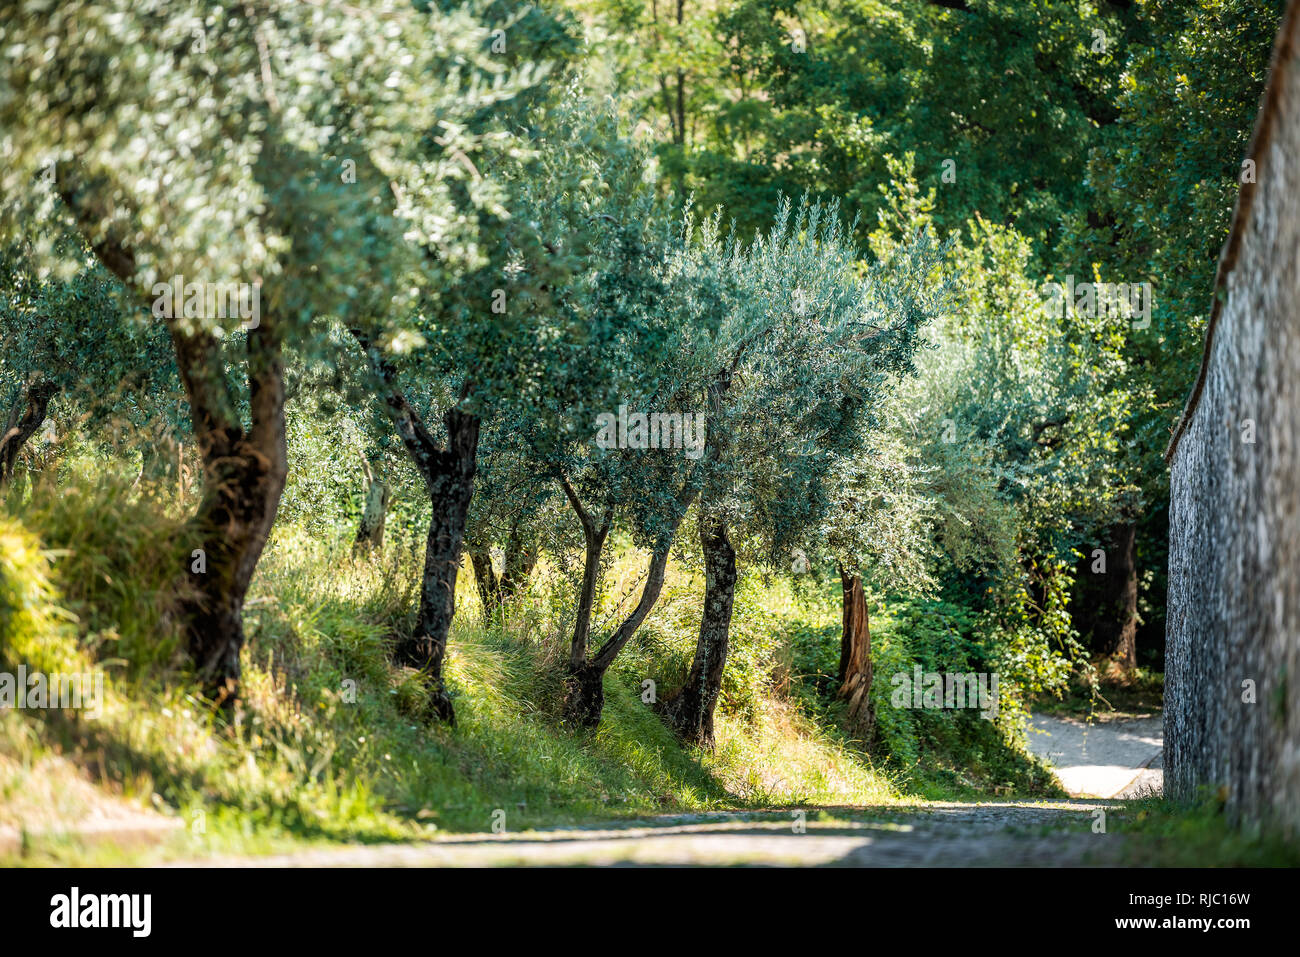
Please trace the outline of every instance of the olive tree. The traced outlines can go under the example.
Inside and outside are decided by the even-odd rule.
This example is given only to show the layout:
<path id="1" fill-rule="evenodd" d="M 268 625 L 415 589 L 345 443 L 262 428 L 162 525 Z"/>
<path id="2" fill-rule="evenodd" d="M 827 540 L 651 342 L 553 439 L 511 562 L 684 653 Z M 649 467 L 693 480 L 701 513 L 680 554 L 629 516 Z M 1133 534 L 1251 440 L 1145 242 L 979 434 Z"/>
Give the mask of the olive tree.
<path id="1" fill-rule="evenodd" d="M 168 331 L 186 394 L 203 470 L 203 498 L 192 520 L 195 589 L 182 601 L 190 654 L 206 694 L 228 707 L 238 690 L 244 597 L 274 520 L 286 476 L 284 353 L 287 344 L 308 345 L 319 329 L 318 317 L 407 309 L 413 292 L 446 282 L 474 243 L 474 222 L 451 201 L 453 188 L 470 179 L 465 160 L 470 144 L 459 119 L 515 93 L 528 83 L 491 59 L 489 30 L 468 10 L 419 10 L 396 0 L 361 0 L 345 7 L 280 0 L 216 4 L 162 0 L 48 3 L 26 0 L 0 10 L 0 39 L 7 53 L 0 79 L 0 152 L 8 229 L 48 184 L 99 260 Z M 492 84 L 464 81 L 466 63 L 501 79 Z M 361 186 L 358 169 L 383 170 L 383 188 Z"/>
<path id="2" fill-rule="evenodd" d="M 877 411 L 900 378 L 913 374 L 923 327 L 943 309 L 947 287 L 940 273 L 941 249 L 925 232 L 880 261 L 864 262 L 835 206 L 783 201 L 771 229 L 748 244 L 723 238 L 716 225 L 702 230 L 692 255 L 722 263 L 730 279 L 725 316 L 715 336 L 697 345 L 708 372 L 707 427 L 699 509 L 699 532 L 706 573 L 704 604 L 694 657 L 685 684 L 660 704 L 666 719 L 682 739 L 708 747 L 713 744 L 713 719 L 728 654 L 736 575 L 733 532 L 768 540 L 774 554 L 805 538 L 829 503 L 826 485 L 837 462 L 856 451 L 870 435 Z"/>
<path id="3" fill-rule="evenodd" d="M 101 430 L 125 420 L 132 430 L 127 442 L 141 450 L 141 474 L 157 473 L 159 463 L 155 450 L 163 436 L 173 431 L 172 404 L 161 397 L 176 395 L 180 387 L 165 334 L 147 321 L 148 314 L 126 298 L 120 285 L 78 240 L 47 219 L 30 219 L 19 236 L 0 255 L 0 399 L 0 486 L 13 480 L 21 451 L 48 417 L 61 419 L 68 427 L 88 426 Z M 67 262 L 66 269 L 43 268 L 37 247 L 46 240 L 56 243 Z"/>

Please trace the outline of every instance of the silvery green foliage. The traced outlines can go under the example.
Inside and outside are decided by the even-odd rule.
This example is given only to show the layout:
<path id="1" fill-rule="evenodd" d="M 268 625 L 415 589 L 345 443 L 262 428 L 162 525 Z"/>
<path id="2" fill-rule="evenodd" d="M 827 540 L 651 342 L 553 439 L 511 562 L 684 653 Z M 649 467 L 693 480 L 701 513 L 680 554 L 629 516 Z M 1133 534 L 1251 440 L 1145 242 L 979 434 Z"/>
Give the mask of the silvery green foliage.
<path id="1" fill-rule="evenodd" d="M 932 571 L 936 550 L 936 527 L 941 521 L 942 502 L 935 492 L 935 468 L 918 464 L 916 454 L 900 439 L 901 430 L 885 425 L 871 437 L 871 444 L 856 454 L 839 457 L 826 481 L 829 507 L 824 509 L 814 543 L 823 545 L 831 560 L 850 574 L 860 575 L 868 582 L 897 593 L 925 595 L 935 583 Z"/>
<path id="2" fill-rule="evenodd" d="M 61 194 L 79 197 L 81 226 L 92 246 L 109 241 L 129 251 L 134 291 L 148 296 L 154 283 L 179 275 L 199 281 L 263 281 L 265 295 L 285 320 L 308 321 L 320 310 L 337 311 L 357 297 L 368 310 L 401 300 L 452 264 L 475 259 L 474 213 L 452 203 L 452 189 L 462 188 L 481 208 L 497 201 L 496 186 L 476 169 L 464 120 L 475 111 L 516 94 L 536 77 L 531 67 L 510 73 L 486 52 L 490 34 L 469 6 L 420 12 L 400 0 L 359 0 L 350 4 L 277 0 L 215 4 L 158 0 L 59 3 L 30 0 L 5 5 L 0 21 L 5 67 L 0 76 L 0 158 L 9 229 L 48 182 Z M 350 172 L 378 171 L 384 188 L 349 181 Z M 187 325 L 213 325 L 212 320 L 188 318 Z"/>
<path id="3" fill-rule="evenodd" d="M 48 220 L 28 222 L 27 234 L 7 244 L 0 253 L 0 411 L 0 421 L 29 388 L 41 383 L 51 387 L 54 395 L 50 411 L 58 420 L 86 425 L 129 424 L 137 428 L 148 421 L 165 431 L 182 430 L 175 402 L 158 401 L 163 396 L 177 397 L 181 390 L 166 331 L 125 295 L 120 283 L 97 261 L 77 236 Z M 34 248 L 44 239 L 56 245 L 61 268 L 50 268 Z"/>
<path id="4" fill-rule="evenodd" d="M 530 176 L 510 179 L 518 219 L 530 221 L 547 241 L 549 279 L 543 297 L 522 307 L 542 310 L 546 322 L 535 326 L 520 346 L 515 375 L 528 371 L 513 401 L 503 405 L 483 436 L 489 472 L 486 488 L 522 488 L 524 483 L 492 477 L 494 467 L 549 480 L 563 476 L 596 514 L 638 500 L 639 518 L 633 523 L 650 541 L 662 535 L 661 512 L 670 512 L 686 478 L 686 458 L 632 449 L 599 449 L 594 442 L 597 417 L 624 404 L 639 411 L 681 409 L 688 397 L 677 384 L 684 334 L 694 324 L 688 283 L 670 281 L 670 269 L 681 260 L 682 235 L 656 194 L 654 166 L 646 150 L 621 131 L 614 104 L 594 103 L 575 93 L 549 111 Z M 538 266 L 521 260 L 521 279 Z"/>
<path id="5" fill-rule="evenodd" d="M 667 220 L 655 195 L 654 172 L 646 151 L 626 136 L 614 101 L 592 99 L 575 82 L 525 119 L 532 134 L 530 155 L 500 168 L 511 216 L 503 222 L 492 266 L 478 277 L 483 302 L 498 288 L 506 300 L 503 314 L 466 315 L 459 354 L 474 356 L 464 369 L 446 369 L 444 374 L 474 384 L 467 398 L 484 416 L 470 536 L 486 542 L 518 524 L 541 524 L 549 537 L 563 539 L 572 519 L 554 481 L 557 470 L 571 468 L 573 451 L 589 442 L 594 416 L 619 401 L 620 377 L 627 373 L 626 349 L 644 295 L 636 291 L 663 256 L 655 252 L 656 232 L 668 234 Z"/>
<path id="6" fill-rule="evenodd" d="M 775 562 L 793 545 L 811 545 L 835 498 L 832 487 L 845 481 L 846 462 L 868 449 L 884 408 L 899 381 L 914 374 L 923 328 L 943 312 L 949 288 L 939 269 L 944 251 L 927 232 L 879 259 L 865 260 L 836 207 L 806 202 L 796 205 L 783 200 L 772 228 L 747 245 L 721 235 L 717 215 L 704 223 L 692 254 L 720 265 L 728 304 L 715 334 L 698 336 L 693 361 L 706 381 L 726 374 L 730 381 L 712 427 L 724 441 L 716 461 L 705 456 L 709 472 L 705 495 L 747 534 L 764 542 Z"/>

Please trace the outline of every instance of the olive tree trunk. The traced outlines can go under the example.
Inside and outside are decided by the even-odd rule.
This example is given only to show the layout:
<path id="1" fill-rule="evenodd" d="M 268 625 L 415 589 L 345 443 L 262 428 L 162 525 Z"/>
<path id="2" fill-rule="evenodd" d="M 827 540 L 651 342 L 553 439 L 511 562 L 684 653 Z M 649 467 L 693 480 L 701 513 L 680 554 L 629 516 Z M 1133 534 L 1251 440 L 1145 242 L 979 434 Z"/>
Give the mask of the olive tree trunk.
<path id="1" fill-rule="evenodd" d="M 706 574 L 706 583 L 702 616 L 693 662 L 684 686 L 662 704 L 662 711 L 670 726 L 682 741 L 710 749 L 714 748 L 714 713 L 720 694 L 729 645 L 729 630 L 733 613 L 735 588 L 737 578 L 736 555 L 728 536 L 725 523 L 714 516 L 701 515 L 699 529 Z"/>
<path id="2" fill-rule="evenodd" d="M 713 715 L 721 690 L 729 644 L 729 631 L 733 611 L 736 576 L 735 553 L 728 536 L 726 523 L 714 509 L 711 493 L 707 493 L 701 508 L 699 531 L 706 571 L 706 589 L 696 649 L 686 683 L 683 687 L 660 703 L 659 710 L 681 740 L 711 749 L 714 744 Z M 727 431 L 722 424 L 725 402 L 734 375 L 734 366 L 719 371 L 707 389 L 707 420 L 703 462 L 707 472 L 712 473 L 722 461 L 728 442 Z"/>
<path id="3" fill-rule="evenodd" d="M 49 401 L 58 390 L 54 384 L 44 381 L 38 381 L 26 389 L 12 408 L 0 437 L 0 488 L 13 478 L 19 453 L 24 445 L 39 428 L 46 417 Z"/>
<path id="4" fill-rule="evenodd" d="M 272 308 L 248 332 L 245 358 L 249 423 L 246 428 L 228 381 L 222 342 L 212 331 L 193 331 L 175 320 L 166 320 L 187 399 L 202 469 L 203 494 L 196 512 L 187 524 L 188 570 L 193 586 L 181 600 L 179 610 L 184 627 L 189 655 L 205 695 L 220 709 L 230 713 L 239 693 L 240 655 L 244 642 L 242 612 L 247 591 L 274 521 L 287 475 L 282 327 Z M 99 260 L 130 288 L 138 288 L 134 251 L 109 238 L 92 247 Z M 70 176 L 61 190 L 63 200 L 78 222 L 87 227 L 99 218 L 92 197 L 79 193 Z"/>
<path id="5" fill-rule="evenodd" d="M 505 558 L 503 571 L 498 582 L 498 589 L 503 599 L 511 598 L 527 586 L 538 559 L 536 538 L 523 534 L 517 524 L 511 530 L 505 548 Z"/>
<path id="6" fill-rule="evenodd" d="M 391 491 L 387 483 L 372 476 L 368 476 L 366 496 L 352 550 L 354 555 L 363 554 L 372 550 L 382 549 L 387 512 Z"/>
<path id="7" fill-rule="evenodd" d="M 594 604 L 602 551 L 613 517 L 612 506 L 608 508 L 599 523 L 590 514 L 567 481 L 562 478 L 561 484 L 581 522 L 587 539 L 582 587 L 580 591 L 577 618 L 565 674 L 563 711 L 566 722 L 590 729 L 598 726 L 602 715 L 604 699 L 603 682 L 605 674 L 653 608 L 662 590 L 672 540 L 698 490 L 689 480 L 677 497 L 674 516 L 652 553 L 648 564 L 645 582 L 637 605 L 612 634 L 593 654 L 588 655 L 591 610 Z"/>
<path id="8" fill-rule="evenodd" d="M 480 419 L 451 406 L 442 416 L 447 436 L 445 448 L 431 434 L 398 385 L 395 371 L 363 329 L 349 330 L 366 352 L 387 412 L 412 461 L 425 482 L 431 505 L 416 622 L 411 634 L 401 637 L 395 649 L 396 662 L 417 668 L 426 676 L 431 707 L 440 720 L 455 724 L 454 706 L 444 682 L 443 669 L 450 627 L 455 613 L 455 590 L 476 471 Z M 462 400 L 468 387 L 462 387 Z"/>
<path id="9" fill-rule="evenodd" d="M 474 574 L 476 586 L 485 616 L 490 618 L 500 606 L 500 586 L 492 561 L 489 549 L 477 542 L 466 546 Z"/>
<path id="10" fill-rule="evenodd" d="M 475 575 L 476 585 L 485 615 L 489 618 L 501 611 L 505 601 L 517 594 L 526 586 L 537 561 L 537 553 L 534 541 L 524 539 L 516 524 L 511 530 L 505 546 L 505 558 L 503 572 L 498 576 L 493 565 L 489 547 L 484 542 L 478 541 L 466 546 Z"/>
<path id="11" fill-rule="evenodd" d="M 412 633 L 399 642 L 396 652 L 398 662 L 418 668 L 428 676 L 430 689 L 430 702 L 439 718 L 451 724 L 455 723 L 454 708 L 443 679 L 443 668 L 449 632 L 455 612 L 455 591 L 464 533 L 473 492 L 480 419 L 451 408 L 444 417 L 448 435 L 448 447 L 426 457 L 426 476 L 432 508 L 427 538 L 416 626 Z"/>
<path id="12" fill-rule="evenodd" d="M 232 706 L 239 692 L 241 650 L 244 642 L 242 613 L 247 590 L 271 530 L 287 476 L 282 347 L 277 320 L 263 314 L 257 328 L 248 331 L 248 380 L 252 427 L 244 429 L 226 390 L 220 340 L 208 333 L 189 334 L 171 329 L 182 380 L 190 403 L 202 469 L 202 497 L 188 528 L 195 546 L 189 557 L 193 591 L 181 601 L 190 654 L 206 695 L 223 709 Z"/>

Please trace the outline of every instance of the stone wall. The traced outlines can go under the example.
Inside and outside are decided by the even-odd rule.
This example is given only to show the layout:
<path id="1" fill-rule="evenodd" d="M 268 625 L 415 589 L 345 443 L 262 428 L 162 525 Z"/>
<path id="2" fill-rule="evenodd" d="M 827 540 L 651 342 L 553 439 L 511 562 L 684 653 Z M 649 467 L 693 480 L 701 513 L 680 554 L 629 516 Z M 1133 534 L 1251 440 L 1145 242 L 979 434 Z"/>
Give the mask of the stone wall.
<path id="1" fill-rule="evenodd" d="M 1229 241 L 1220 264 L 1218 302 L 1212 317 L 1200 379 L 1170 447 L 1171 487 L 1165 726 L 1167 795 L 1187 800 L 1204 791 L 1225 795 L 1233 818 L 1242 822 L 1271 821 L 1300 834 L 1300 65 L 1294 41 L 1297 3 L 1292 3 L 1284 20 L 1272 72 L 1249 155 L 1256 163 L 1256 186 L 1242 188 Z"/>

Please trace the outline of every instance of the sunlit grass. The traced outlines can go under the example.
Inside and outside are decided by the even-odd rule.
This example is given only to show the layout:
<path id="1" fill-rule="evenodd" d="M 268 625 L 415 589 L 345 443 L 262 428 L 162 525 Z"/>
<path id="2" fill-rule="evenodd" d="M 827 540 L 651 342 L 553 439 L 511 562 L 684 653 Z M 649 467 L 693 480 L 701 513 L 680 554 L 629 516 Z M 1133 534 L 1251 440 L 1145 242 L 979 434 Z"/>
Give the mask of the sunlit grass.
<path id="1" fill-rule="evenodd" d="M 703 585 L 698 559 L 687 543 L 673 557 L 660 603 L 607 676 L 604 721 L 596 732 L 564 727 L 558 705 L 571 619 L 572 567 L 550 555 L 536 569 L 531 586 L 494 622 L 482 615 L 468 562 L 461 576 L 445 674 L 458 712 L 454 729 L 431 721 L 419 675 L 390 663 L 392 645 L 412 624 L 420 542 L 393 537 L 382 554 L 354 561 L 345 529 L 333 538 L 290 525 L 276 528 L 247 601 L 243 694 L 232 723 L 221 722 L 189 694 L 173 609 L 186 565 L 180 513 L 148 489 L 72 476 L 61 489 L 34 490 L 0 524 L 6 611 L 4 662 L 81 670 L 97 661 L 110 675 L 100 718 L 56 711 L 5 715 L 0 731 L 0 825 L 27 832 L 21 860 L 89 863 L 271 852 L 305 845 L 424 840 L 446 833 L 525 830 L 623 817 L 801 806 L 907 806 L 935 798 L 987 797 L 1009 777 L 1010 792 L 1051 796 L 1034 765 L 986 722 L 907 726 L 897 733 L 915 734 L 911 765 L 865 749 L 840 728 L 823 673 L 834 664 L 837 611 L 831 591 L 779 576 L 745 575 L 739 589 L 731 654 L 713 752 L 680 747 L 646 698 L 647 680 L 659 695 L 679 684 L 690 663 Z M 177 822 L 164 839 L 119 851 L 60 835 L 60 828 L 84 813 L 87 793 L 69 785 L 67 801 L 25 805 L 15 797 L 34 773 L 92 784 L 99 798 Z M 637 599 L 647 556 L 621 541 L 611 552 L 594 623 L 593 643 L 600 643 Z M 881 654 L 903 653 L 898 621 L 883 613 L 873 623 Z M 112 513 L 101 528 L 83 512 Z"/>

